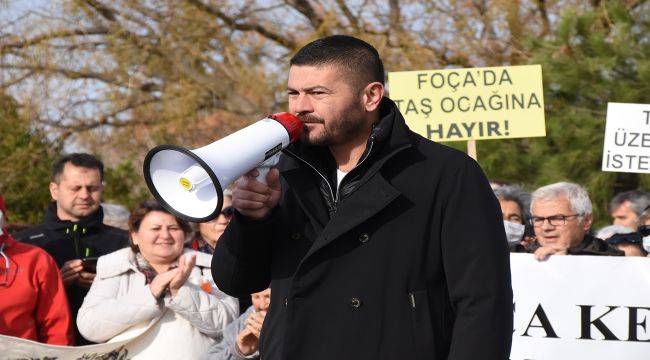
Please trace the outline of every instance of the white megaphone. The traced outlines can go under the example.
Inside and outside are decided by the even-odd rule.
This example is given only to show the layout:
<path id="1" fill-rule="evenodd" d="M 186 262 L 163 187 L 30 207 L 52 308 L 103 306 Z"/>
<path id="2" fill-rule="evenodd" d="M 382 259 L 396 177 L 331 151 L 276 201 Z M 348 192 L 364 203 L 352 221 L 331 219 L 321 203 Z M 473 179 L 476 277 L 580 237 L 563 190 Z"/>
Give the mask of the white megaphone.
<path id="1" fill-rule="evenodd" d="M 223 202 L 223 190 L 237 178 L 255 168 L 260 168 L 259 180 L 264 182 L 269 168 L 277 163 L 280 151 L 299 138 L 303 128 L 302 122 L 295 116 L 289 113 L 279 113 L 270 116 L 210 144 L 193 150 L 171 145 L 160 145 L 149 151 L 144 162 L 144 175 L 148 188 L 161 205 L 176 216 L 192 222 L 205 222 L 216 218 L 220 213 Z"/>

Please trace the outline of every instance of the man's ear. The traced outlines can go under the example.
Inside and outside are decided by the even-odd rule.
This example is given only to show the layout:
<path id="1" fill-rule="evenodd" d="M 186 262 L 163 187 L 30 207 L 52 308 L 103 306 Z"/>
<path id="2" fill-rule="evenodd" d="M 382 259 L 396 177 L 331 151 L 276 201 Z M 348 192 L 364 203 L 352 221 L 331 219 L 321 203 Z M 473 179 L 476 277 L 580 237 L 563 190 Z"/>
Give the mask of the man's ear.
<path id="1" fill-rule="evenodd" d="M 588 232 L 593 222 L 593 218 L 592 214 L 589 214 L 585 215 L 582 224 L 582 228 L 583 226 L 584 231 Z"/>
<path id="2" fill-rule="evenodd" d="M 57 201 L 58 199 L 59 184 L 55 183 L 56 182 L 52 182 L 49 184 L 49 188 L 52 200 Z"/>
<path id="3" fill-rule="evenodd" d="M 363 93 L 363 105 L 367 113 L 375 111 L 378 107 L 385 93 L 385 89 L 383 85 L 379 82 L 374 82 L 369 84 L 364 88 Z"/>

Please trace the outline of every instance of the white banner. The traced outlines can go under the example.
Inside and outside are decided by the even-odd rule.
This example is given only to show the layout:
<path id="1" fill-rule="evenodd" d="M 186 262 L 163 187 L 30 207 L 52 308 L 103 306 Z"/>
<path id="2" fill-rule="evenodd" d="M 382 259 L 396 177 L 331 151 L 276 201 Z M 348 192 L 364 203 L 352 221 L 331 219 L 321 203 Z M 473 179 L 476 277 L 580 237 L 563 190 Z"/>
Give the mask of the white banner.
<path id="1" fill-rule="evenodd" d="M 645 173 L 650 173 L 650 104 L 640 104 L 608 103 L 602 166 L 602 171 Z"/>
<path id="2" fill-rule="evenodd" d="M 650 259 L 633 257 L 555 256 L 544 262 L 538 262 L 529 254 L 511 254 L 512 284 L 514 295 L 514 324 L 511 360 L 610 360 L 614 359 L 637 360 L 650 360 Z M 128 350 L 140 335 L 141 330 L 137 333 L 129 334 L 113 343 L 76 347 L 54 346 L 0 335 L 0 359 L 85 359 L 130 359 L 133 353 Z"/>
<path id="3" fill-rule="evenodd" d="M 160 319 L 160 317 L 152 320 L 147 324 L 136 325 L 120 334 L 112 339 L 107 343 L 74 347 L 70 346 L 64 346 L 50 345 L 14 337 L 0 335 L 0 360 L 127 360 L 132 359 L 136 355 L 132 349 L 137 349 L 142 347 L 138 342 Z"/>
<path id="4" fill-rule="evenodd" d="M 514 295 L 514 327 L 511 360 L 574 360 L 578 359 L 599 360 L 623 359 L 628 360 L 650 360 L 650 259 L 633 257 L 561 256 L 551 256 L 548 261 L 538 262 L 529 254 L 511 254 L 512 284 Z"/>
<path id="5" fill-rule="evenodd" d="M 50 345 L 4 335 L 0 335 L 0 359 L 5 360 L 98 360 L 123 360 L 130 359 L 129 352 L 126 342 L 110 343 L 75 347 Z"/>

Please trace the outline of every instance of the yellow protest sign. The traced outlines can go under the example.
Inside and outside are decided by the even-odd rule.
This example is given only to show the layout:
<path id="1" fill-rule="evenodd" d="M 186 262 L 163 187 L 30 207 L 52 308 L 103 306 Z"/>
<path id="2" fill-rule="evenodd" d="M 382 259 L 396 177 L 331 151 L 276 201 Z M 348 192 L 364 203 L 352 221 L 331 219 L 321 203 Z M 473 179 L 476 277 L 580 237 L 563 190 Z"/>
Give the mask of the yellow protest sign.
<path id="1" fill-rule="evenodd" d="M 394 72 L 388 74 L 389 97 L 396 102 L 410 129 L 431 140 L 447 141 L 533 137 L 545 136 L 545 123 L 541 64 L 518 66 Z"/>

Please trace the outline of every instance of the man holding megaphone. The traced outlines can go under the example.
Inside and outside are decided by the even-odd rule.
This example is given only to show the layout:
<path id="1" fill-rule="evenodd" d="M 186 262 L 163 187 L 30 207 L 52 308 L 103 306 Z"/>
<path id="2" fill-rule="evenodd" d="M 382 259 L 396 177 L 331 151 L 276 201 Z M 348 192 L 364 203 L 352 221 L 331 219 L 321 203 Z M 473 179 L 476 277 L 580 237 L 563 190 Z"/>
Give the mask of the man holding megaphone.
<path id="1" fill-rule="evenodd" d="M 284 149 L 277 168 L 270 171 L 262 183 L 256 169 L 235 181 L 232 200 L 236 213 L 217 245 L 211 267 L 218 288 L 235 297 L 272 287 L 271 305 L 263 325 L 260 342 L 261 358 L 267 360 L 308 359 L 508 359 L 512 328 L 512 298 L 507 245 L 498 203 L 480 167 L 465 154 L 430 141 L 410 131 L 394 102 L 384 96 L 384 69 L 376 49 L 361 40 L 346 36 L 329 36 L 305 45 L 291 60 L 287 90 L 289 110 L 305 124 L 300 140 Z"/>

